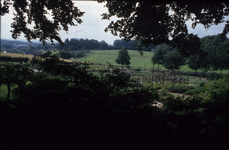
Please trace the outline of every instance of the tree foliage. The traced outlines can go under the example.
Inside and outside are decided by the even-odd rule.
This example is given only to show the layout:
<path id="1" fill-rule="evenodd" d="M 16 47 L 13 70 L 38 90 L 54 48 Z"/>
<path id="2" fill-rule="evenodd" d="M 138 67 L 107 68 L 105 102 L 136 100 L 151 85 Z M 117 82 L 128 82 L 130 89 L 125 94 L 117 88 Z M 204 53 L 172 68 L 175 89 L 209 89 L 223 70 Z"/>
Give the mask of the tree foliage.
<path id="1" fill-rule="evenodd" d="M 201 47 L 206 55 L 204 56 L 199 56 L 201 57 L 200 68 L 203 69 L 207 70 L 211 69 L 216 70 L 220 69 L 220 70 L 229 68 L 228 67 L 229 62 L 228 47 L 228 40 L 226 36 L 227 35 L 223 35 L 219 34 L 218 35 L 206 36 L 200 39 L 201 43 Z"/>
<path id="2" fill-rule="evenodd" d="M 160 97 L 156 90 L 148 87 L 144 87 L 134 80 L 130 79 L 130 75 L 109 65 L 113 71 L 112 73 L 101 72 L 100 76 L 94 75 L 86 71 L 87 63 L 68 63 L 60 60 L 57 54 L 52 54 L 49 51 L 47 54 L 34 56 L 32 66 L 16 65 L 10 65 L 3 71 L 6 77 L 10 78 L 12 83 L 17 85 L 12 91 L 12 97 L 11 101 L 1 101 L 1 120 L 0 124 L 2 128 L 0 134 L 2 138 L 2 148 L 25 148 L 32 149 L 36 143 L 37 148 L 44 148 L 38 143 L 44 143 L 45 148 L 85 148 L 85 141 L 93 144 L 93 147 L 99 147 L 106 142 L 107 146 L 113 145 L 118 148 L 119 147 L 133 148 L 145 144 L 147 148 L 153 144 L 158 145 L 157 149 L 167 149 L 174 145 L 178 149 L 183 149 L 188 145 L 191 150 L 198 146 L 208 148 L 228 149 L 228 98 L 229 88 L 227 84 L 229 80 L 225 80 L 212 84 L 208 84 L 204 87 L 207 92 L 203 94 L 204 99 L 199 96 L 183 99 L 179 97 L 176 98 L 170 95 L 166 97 L 160 98 L 164 105 L 163 109 L 149 106 L 149 103 Z M 36 74 L 28 67 L 37 67 L 43 71 Z M 120 136 L 118 140 L 113 139 L 114 135 Z M 116 145 L 117 141 L 122 144 Z M 9 130 L 11 133 L 5 133 Z M 3 66 L 8 64 L 0 64 Z"/>
<path id="3" fill-rule="evenodd" d="M 103 19 L 108 19 L 115 15 L 122 19 L 115 21 L 117 22 L 112 21 L 105 30 L 105 32 L 110 31 L 114 35 L 122 38 L 128 41 L 133 38 L 137 40 L 142 41 L 142 44 L 148 46 L 151 44 L 157 45 L 163 43 L 177 47 L 180 52 L 187 56 L 191 54 L 198 53 L 200 50 L 200 45 L 198 41 L 198 37 L 192 34 L 188 34 L 187 27 L 185 21 L 192 20 L 192 28 L 195 28 L 197 24 L 202 24 L 205 28 L 209 28 L 212 24 L 216 25 L 225 22 L 225 26 L 222 32 L 225 36 L 229 31 L 229 21 L 225 21 L 224 17 L 229 15 L 229 3 L 213 3 L 191 2 L 170 2 L 164 1 L 160 2 L 146 1 L 116 1 L 116 2 L 104 0 L 98 0 L 99 3 L 103 2 L 107 2 L 104 6 L 108 8 L 108 13 L 103 13 Z M 169 11 L 174 12 L 170 14 Z"/>
<path id="4" fill-rule="evenodd" d="M 58 49 L 60 50 L 64 50 L 75 51 L 82 50 L 83 47 L 83 49 L 92 50 L 104 49 L 103 50 L 109 49 L 109 45 L 103 40 L 102 41 L 98 41 L 94 39 L 82 39 L 84 38 L 79 39 L 75 39 L 75 38 L 70 39 L 66 38 L 64 44 L 65 44 L 64 48 L 61 44 L 57 44 Z"/>
<path id="5" fill-rule="evenodd" d="M 33 1 L 25 0 L 3 0 L 3 6 L 1 0 L 1 16 L 9 12 L 9 7 L 11 4 L 16 11 L 13 11 L 14 15 L 13 22 L 11 26 L 13 28 L 12 33 L 12 38 L 17 39 L 23 32 L 27 40 L 30 41 L 37 38 L 45 45 L 45 41 L 49 39 L 53 44 L 53 40 L 59 41 L 62 45 L 64 44 L 59 36 L 58 30 L 59 32 L 61 30 L 68 31 L 68 25 L 74 26 L 78 25 L 74 21 L 80 24 L 83 21 L 79 18 L 83 16 L 84 12 L 81 12 L 78 8 L 74 6 L 73 2 L 70 0 L 57 0 L 59 1 L 53 0 L 41 1 L 31 0 Z M 48 19 L 47 15 L 49 10 L 51 13 L 52 19 Z M 34 23 L 33 29 L 28 28 L 28 25 Z"/>
<path id="6" fill-rule="evenodd" d="M 158 68 L 160 63 L 162 65 L 167 69 L 175 70 L 180 68 L 180 66 L 184 65 L 185 61 L 184 57 L 180 54 L 178 53 L 177 49 L 174 48 L 164 43 L 157 46 L 154 52 L 154 54 L 152 58 L 152 62 L 158 64 Z"/>
<path id="7" fill-rule="evenodd" d="M 167 69 L 174 70 L 179 70 L 181 66 L 183 66 L 185 64 L 185 60 L 183 56 L 175 49 L 174 50 L 167 52 L 164 57 L 162 62 L 164 67 Z"/>
<path id="8" fill-rule="evenodd" d="M 190 69 L 195 70 L 195 74 L 197 70 L 200 69 L 202 61 L 200 60 L 204 58 L 199 57 L 201 56 L 199 55 L 195 54 L 197 55 L 192 55 L 188 58 L 188 62 L 187 62 Z"/>
<path id="9" fill-rule="evenodd" d="M 130 63 L 129 59 L 130 60 L 131 59 L 126 48 L 124 46 L 119 52 L 118 56 L 115 60 L 117 64 L 125 65 L 129 65 Z"/>
<path id="10" fill-rule="evenodd" d="M 201 52 L 199 48 L 198 36 L 188 33 L 187 27 L 185 21 L 192 20 L 192 28 L 195 28 L 197 24 L 201 24 L 208 29 L 212 24 L 217 25 L 221 23 L 226 23 L 224 28 L 221 34 L 226 35 L 229 31 L 229 21 L 224 19 L 224 17 L 229 15 L 229 3 L 226 2 L 222 3 L 206 3 L 196 1 L 190 2 L 175 2 L 163 1 L 159 2 L 143 1 L 119 1 L 115 2 L 107 0 L 97 0 L 98 3 L 106 2 L 105 7 L 108 8 L 108 12 L 102 15 L 103 19 L 108 19 L 115 15 L 122 19 L 115 22 L 112 21 L 105 30 L 106 32 L 110 30 L 113 35 L 118 35 L 122 38 L 128 41 L 134 39 L 141 42 L 139 44 L 147 47 L 151 44 L 156 45 L 164 43 L 177 47 L 178 51 L 185 55 L 185 56 Z M 57 33 L 61 28 L 66 31 L 68 31 L 68 25 L 77 25 L 72 21 L 74 20 L 78 23 L 83 22 L 80 18 L 84 13 L 74 6 L 71 0 L 61 0 L 57 1 L 53 0 L 44 1 L 12 0 L 5 0 L 1 2 L 1 16 L 9 12 L 9 7 L 11 4 L 16 11 L 14 14 L 15 16 L 12 26 L 12 36 L 15 40 L 23 32 L 28 40 L 39 38 L 45 45 L 45 41 L 49 39 L 53 42 L 53 38 L 62 44 L 64 44 Z M 47 12 L 49 9 L 54 20 L 49 20 L 47 17 Z M 28 28 L 27 25 L 33 22 L 35 23 L 33 30 Z M 168 12 L 172 10 L 172 14 Z"/>

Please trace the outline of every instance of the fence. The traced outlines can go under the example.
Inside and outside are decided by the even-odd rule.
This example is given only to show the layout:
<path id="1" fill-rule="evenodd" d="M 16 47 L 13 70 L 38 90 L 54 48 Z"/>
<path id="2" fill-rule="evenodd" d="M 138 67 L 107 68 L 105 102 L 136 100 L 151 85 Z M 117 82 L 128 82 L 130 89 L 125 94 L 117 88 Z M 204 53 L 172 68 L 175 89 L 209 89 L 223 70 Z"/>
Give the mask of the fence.
<path id="1" fill-rule="evenodd" d="M 196 74 L 192 72 L 172 71 L 156 69 L 152 69 L 146 68 L 145 67 L 141 68 L 140 67 L 138 68 L 124 68 L 123 71 L 129 74 L 130 74 L 131 78 L 136 80 L 145 85 L 147 85 L 154 86 L 152 85 L 157 84 L 162 87 L 163 87 L 164 84 L 170 84 L 188 85 L 186 86 L 191 85 L 198 84 L 201 82 L 205 81 L 207 80 L 203 78 L 198 76 L 198 74 L 194 75 Z M 112 73 L 112 71 L 113 70 L 109 69 L 108 65 L 96 64 L 90 65 L 91 68 L 88 68 L 87 71 L 98 75 L 101 70 L 107 70 L 107 73 Z M 122 68 L 122 66 L 115 66 L 115 68 Z M 105 68 L 108 67 L 107 69 Z"/>

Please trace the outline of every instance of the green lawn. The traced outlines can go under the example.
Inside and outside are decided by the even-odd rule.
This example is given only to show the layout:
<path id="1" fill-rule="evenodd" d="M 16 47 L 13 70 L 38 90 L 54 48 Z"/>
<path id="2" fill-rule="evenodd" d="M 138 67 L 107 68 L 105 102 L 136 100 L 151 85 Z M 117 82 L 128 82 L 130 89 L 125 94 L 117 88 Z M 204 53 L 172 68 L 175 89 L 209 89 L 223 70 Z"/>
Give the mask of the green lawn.
<path id="1" fill-rule="evenodd" d="M 85 57 L 75 59 L 75 60 L 82 61 L 89 61 L 93 63 L 99 63 L 103 65 L 105 65 L 107 61 L 108 62 L 112 64 L 112 65 L 119 66 L 115 61 L 116 57 L 117 58 L 119 50 L 91 50 L 89 54 Z M 143 52 L 143 56 L 140 55 L 139 52 L 138 52 L 134 50 L 128 50 L 128 52 L 131 58 L 130 62 L 131 62 L 130 66 L 136 68 L 144 68 L 144 67 L 148 69 L 152 68 L 152 66 L 151 59 L 154 53 L 152 52 Z M 190 72 L 195 72 L 189 68 L 188 65 L 183 65 L 179 71 Z M 159 69 L 166 70 L 161 64 L 160 66 L 159 64 Z M 222 73 L 228 74 L 228 70 L 223 70 Z M 158 65 L 156 63 L 154 66 L 154 69 L 158 69 Z M 220 73 L 220 70 L 214 72 L 219 73 Z M 202 72 L 201 70 L 197 70 L 197 72 Z M 214 71 L 210 71 L 208 72 L 212 72 Z"/>
<path id="2" fill-rule="evenodd" d="M 85 57 L 79 58 L 75 60 L 84 61 L 89 61 L 93 63 L 100 63 L 103 65 L 107 64 L 107 62 L 111 63 L 113 65 L 117 66 L 121 66 L 116 63 L 115 60 L 118 56 L 118 54 L 119 50 L 94 50 L 90 51 L 91 54 Z M 145 64 L 145 68 L 150 68 L 152 67 L 151 58 L 153 55 L 153 53 L 151 52 L 144 52 L 143 56 L 140 55 L 139 52 L 132 50 L 128 50 L 128 52 L 131 58 L 130 62 L 131 62 L 130 66 L 132 67 L 139 68 L 139 67 L 143 69 Z"/>

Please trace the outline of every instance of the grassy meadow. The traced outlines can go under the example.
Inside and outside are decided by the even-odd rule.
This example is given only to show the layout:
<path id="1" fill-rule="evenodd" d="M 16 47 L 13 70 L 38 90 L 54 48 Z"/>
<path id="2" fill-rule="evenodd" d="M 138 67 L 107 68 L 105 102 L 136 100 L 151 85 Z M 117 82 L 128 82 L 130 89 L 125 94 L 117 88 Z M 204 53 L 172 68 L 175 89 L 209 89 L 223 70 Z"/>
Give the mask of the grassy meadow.
<path id="1" fill-rule="evenodd" d="M 25 55 L 14 53 L 6 53 L 0 52 L 0 56 L 9 56 L 13 58 L 16 57 L 26 57 L 24 58 L 28 57 L 30 61 L 31 60 L 32 60 L 33 55 Z"/>
<path id="2" fill-rule="evenodd" d="M 90 67 L 94 67 L 99 68 L 105 68 L 102 66 L 98 66 L 98 64 L 105 65 L 107 65 L 107 61 L 108 62 L 115 66 L 121 66 L 120 64 L 118 65 L 115 61 L 115 60 L 118 56 L 119 50 L 91 50 L 90 53 L 86 53 L 86 56 L 81 58 L 73 59 L 75 61 L 80 61 L 85 62 L 83 61 L 88 61 L 92 63 L 93 63 L 97 64 Z M 154 53 L 152 52 L 143 52 L 143 56 L 141 56 L 139 52 L 135 50 L 128 50 L 128 52 L 131 58 L 130 63 L 131 61 L 130 67 L 133 68 L 151 69 L 152 69 L 153 63 L 152 65 L 151 59 Z M 24 55 L 12 53 L 2 53 L 1 51 L 0 56 L 20 57 L 27 57 L 31 60 L 33 56 L 34 55 Z M 195 72 L 189 68 L 188 65 L 183 65 L 179 71 L 188 72 Z M 229 72 L 228 70 L 223 70 L 222 73 L 224 74 L 228 74 Z M 161 70 L 167 70 L 161 65 L 159 65 L 159 68 Z M 156 63 L 154 66 L 154 70 L 158 68 L 158 65 Z M 210 71 L 208 72 L 213 72 L 220 73 L 221 71 L 219 70 L 217 71 Z M 69 62 L 73 61 L 69 59 L 64 59 L 65 61 Z M 197 72 L 202 72 L 201 70 L 197 70 Z"/>
<path id="3" fill-rule="evenodd" d="M 99 63 L 103 65 L 104 65 L 108 64 L 105 62 L 108 62 L 116 66 L 121 66 L 116 63 L 115 60 L 118 56 L 119 50 L 91 50 L 89 55 L 86 56 L 81 58 L 74 59 L 74 60 L 83 61 L 89 61 L 93 63 Z M 134 50 L 128 50 L 128 52 L 131 58 L 130 62 L 131 62 L 130 66 L 133 68 L 141 68 L 152 69 L 152 65 L 151 59 L 154 53 L 152 52 L 143 52 L 143 56 L 140 55 L 139 52 L 138 52 Z M 194 72 L 193 70 L 188 67 L 188 65 L 183 65 L 179 71 L 188 72 Z M 159 68 L 161 70 L 167 70 L 161 65 L 159 65 Z M 228 70 L 223 70 L 222 73 L 227 74 L 228 74 Z M 158 65 L 156 63 L 154 66 L 154 70 L 158 68 Z M 210 71 L 208 72 L 213 72 L 220 73 L 220 70 L 216 71 Z M 201 70 L 197 70 L 197 72 L 202 72 Z"/>

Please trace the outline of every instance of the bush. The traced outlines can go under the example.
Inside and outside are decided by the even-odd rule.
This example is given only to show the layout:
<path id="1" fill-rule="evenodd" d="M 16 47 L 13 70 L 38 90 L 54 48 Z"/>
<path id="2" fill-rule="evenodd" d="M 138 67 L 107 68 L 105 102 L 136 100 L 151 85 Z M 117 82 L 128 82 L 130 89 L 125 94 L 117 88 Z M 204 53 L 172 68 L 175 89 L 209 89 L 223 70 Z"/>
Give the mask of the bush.
<path id="1" fill-rule="evenodd" d="M 73 55 L 69 52 L 61 52 L 61 56 L 60 54 L 61 58 L 66 59 L 70 59 L 72 56 Z"/>
<path id="2" fill-rule="evenodd" d="M 198 94 L 201 92 L 204 92 L 204 87 L 196 87 L 198 88 L 188 90 L 184 93 L 187 95 L 191 95 Z"/>
<path id="3" fill-rule="evenodd" d="M 74 55 L 71 56 L 79 58 L 84 56 L 85 55 L 84 51 L 78 51 L 72 54 Z"/>
<path id="4" fill-rule="evenodd" d="M 182 86 L 180 87 L 172 87 L 168 89 L 169 92 L 178 93 L 183 93 L 188 90 L 191 89 L 195 88 L 191 86 Z"/>
<path id="5" fill-rule="evenodd" d="M 161 96 L 167 96 L 168 95 L 168 91 L 164 86 L 161 90 Z"/>
<path id="6" fill-rule="evenodd" d="M 209 73 L 207 76 L 207 80 L 215 80 L 216 78 L 216 80 L 223 77 L 221 76 L 223 75 L 221 75 L 217 73 Z"/>
<path id="7" fill-rule="evenodd" d="M 29 60 L 29 58 L 27 57 L 15 57 L 5 56 L 1 56 L 0 59 L 1 61 L 5 61 L 18 62 L 28 62 Z"/>
<path id="8" fill-rule="evenodd" d="M 206 82 L 200 82 L 199 85 L 200 87 L 204 87 L 205 83 Z"/>

